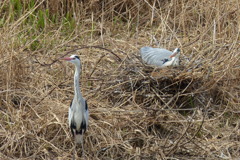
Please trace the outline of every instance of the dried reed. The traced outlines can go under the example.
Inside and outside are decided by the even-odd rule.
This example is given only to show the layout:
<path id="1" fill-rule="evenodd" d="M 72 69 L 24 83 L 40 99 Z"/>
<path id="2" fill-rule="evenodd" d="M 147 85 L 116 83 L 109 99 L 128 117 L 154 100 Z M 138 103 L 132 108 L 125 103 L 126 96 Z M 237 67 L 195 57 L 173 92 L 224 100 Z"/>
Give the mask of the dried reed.
<path id="1" fill-rule="evenodd" d="M 88 100 L 90 112 L 90 125 L 84 140 L 87 159 L 231 159 L 240 158 L 240 133 L 239 122 L 240 90 L 239 86 L 240 74 L 240 54 L 239 47 L 240 15 L 239 4 L 238 0 L 226 1 L 199 1 L 195 0 L 189 1 L 160 1 L 136 0 L 114 1 L 107 0 L 75 1 L 57 1 L 49 0 L 37 1 L 32 7 L 26 8 L 32 1 L 24 1 L 17 0 L 9 2 L 5 1 L 1 2 L 0 13 L 0 59 L 0 95 L 1 99 L 0 104 L 0 159 L 72 159 L 73 144 L 67 123 L 67 110 L 73 95 L 73 68 L 57 60 L 67 54 L 79 54 L 81 58 L 83 71 L 81 79 L 82 92 Z M 147 66 L 141 62 L 138 52 L 139 48 L 145 45 L 155 46 L 159 45 L 168 49 L 172 49 L 178 46 L 182 49 L 181 66 L 174 68 L 159 69 Z M 50 11 L 39 12 L 42 8 Z M 43 19 L 37 17 L 31 15 L 41 15 Z M 51 17 L 57 16 L 55 21 Z"/>

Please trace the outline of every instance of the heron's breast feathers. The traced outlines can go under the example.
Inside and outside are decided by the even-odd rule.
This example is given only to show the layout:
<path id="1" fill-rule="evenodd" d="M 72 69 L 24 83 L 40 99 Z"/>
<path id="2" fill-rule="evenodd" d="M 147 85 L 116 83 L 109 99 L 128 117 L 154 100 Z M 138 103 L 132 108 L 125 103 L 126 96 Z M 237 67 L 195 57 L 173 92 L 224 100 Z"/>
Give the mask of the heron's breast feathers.
<path id="1" fill-rule="evenodd" d="M 84 101 L 74 99 L 69 110 L 69 123 L 71 130 L 74 135 L 77 134 L 82 134 L 86 131 L 88 124 L 88 111 L 87 104 L 84 99 Z"/>

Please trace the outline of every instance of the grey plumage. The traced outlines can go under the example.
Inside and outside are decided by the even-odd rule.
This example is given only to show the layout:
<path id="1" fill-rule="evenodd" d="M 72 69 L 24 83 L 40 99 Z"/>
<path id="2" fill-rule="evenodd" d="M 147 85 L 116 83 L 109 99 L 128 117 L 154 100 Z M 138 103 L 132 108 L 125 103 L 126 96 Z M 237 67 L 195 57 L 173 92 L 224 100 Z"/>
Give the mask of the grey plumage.
<path id="1" fill-rule="evenodd" d="M 63 59 L 72 63 L 75 65 L 74 84 L 74 97 L 70 105 L 69 111 L 68 115 L 69 125 L 70 128 L 76 143 L 81 143 L 82 145 L 83 152 L 84 152 L 83 145 L 83 134 L 86 132 L 88 125 L 89 114 L 88 107 L 86 100 L 84 99 L 80 90 L 79 83 L 79 79 L 81 71 L 81 62 L 79 57 L 75 55 L 72 55 L 72 56 L 64 58 Z"/>
<path id="2" fill-rule="evenodd" d="M 142 59 L 146 64 L 151 65 L 157 66 L 159 67 L 174 66 L 178 66 L 179 64 L 179 60 L 180 50 L 181 49 L 177 48 L 172 52 L 168 50 L 161 48 L 143 47 L 140 50 L 140 52 Z"/>

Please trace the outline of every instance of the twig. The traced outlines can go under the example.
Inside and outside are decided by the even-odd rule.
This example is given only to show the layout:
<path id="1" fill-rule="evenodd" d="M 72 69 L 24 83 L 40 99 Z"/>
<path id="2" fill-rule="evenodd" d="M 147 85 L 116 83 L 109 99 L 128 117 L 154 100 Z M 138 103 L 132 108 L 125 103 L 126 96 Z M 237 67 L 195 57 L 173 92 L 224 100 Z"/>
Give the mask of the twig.
<path id="1" fill-rule="evenodd" d="M 186 142 L 185 142 L 179 146 L 182 146 L 192 141 L 200 131 L 201 130 L 203 125 L 205 121 L 204 121 L 207 114 L 207 112 L 205 112 L 204 117 L 203 115 L 202 121 L 197 131 L 193 136 L 193 137 Z M 210 101 L 209 99 L 209 101 L 206 108 L 208 108 L 210 104 L 211 99 Z"/>
<path id="2" fill-rule="evenodd" d="M 112 54 L 116 57 L 117 57 L 118 61 L 122 62 L 120 61 L 122 61 L 120 57 L 111 50 L 103 47 L 97 46 L 82 46 L 82 47 L 71 50 L 66 53 L 57 59 L 53 60 L 52 62 L 47 64 L 48 63 L 42 62 L 44 63 L 39 62 L 37 58 L 36 57 L 35 55 L 36 63 L 37 63 L 41 65 L 42 66 L 50 66 L 57 62 L 60 59 L 69 54 L 78 50 L 89 48 L 95 48 L 105 50 Z"/>
<path id="3" fill-rule="evenodd" d="M 186 134 L 192 123 L 190 122 L 192 122 L 191 119 L 188 123 L 188 125 L 184 132 L 182 134 L 178 139 L 175 144 L 170 150 L 171 151 L 168 151 L 167 155 L 166 153 L 167 156 L 171 154 L 170 153 L 174 151 L 175 148 L 179 147 L 179 144 L 182 139 Z"/>
<path id="4" fill-rule="evenodd" d="M 49 91 L 39 102 L 37 102 L 35 106 L 39 105 L 45 98 L 53 92 L 56 88 L 65 83 L 66 82 L 63 82 L 61 83 Z"/>

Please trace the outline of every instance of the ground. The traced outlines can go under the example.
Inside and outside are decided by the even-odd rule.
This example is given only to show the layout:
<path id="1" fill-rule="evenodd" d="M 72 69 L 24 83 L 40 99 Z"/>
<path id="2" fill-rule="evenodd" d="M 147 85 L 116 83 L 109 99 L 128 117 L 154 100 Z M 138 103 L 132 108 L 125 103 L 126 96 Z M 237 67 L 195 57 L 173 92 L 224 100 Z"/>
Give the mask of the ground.
<path id="1" fill-rule="evenodd" d="M 85 159 L 115 159 L 144 159 L 238 159 L 240 155 L 239 97 L 240 93 L 239 83 L 240 77 L 240 55 L 239 48 L 240 14 L 238 0 L 226 1 L 177 1 L 170 0 L 158 1 L 137 1 L 129 0 L 116 2 L 110 1 L 62 1 L 44 0 L 40 2 L 15 0 L 0 2 L 0 59 L 0 94 L 1 98 L 0 105 L 0 159 L 71 159 L 74 147 L 67 120 L 68 114 L 68 108 L 73 97 L 73 79 L 74 69 L 73 65 L 60 60 L 63 56 L 78 55 L 82 61 L 81 90 L 88 103 L 90 115 L 89 127 L 84 137 Z M 143 46 L 161 47 L 172 50 L 177 47 L 181 48 L 180 66 L 161 69 L 143 64 L 138 50 Z M 80 159 L 82 147 L 78 146 L 78 159 Z"/>

